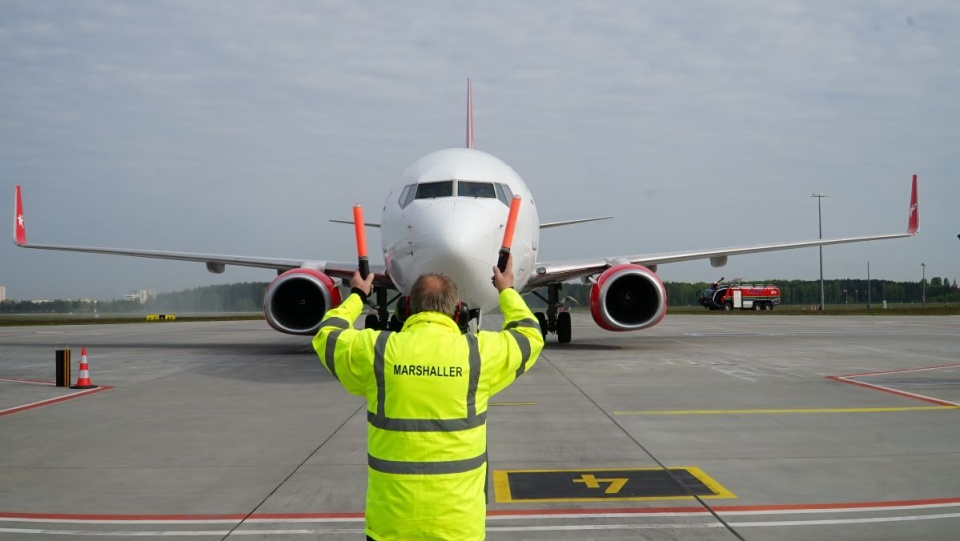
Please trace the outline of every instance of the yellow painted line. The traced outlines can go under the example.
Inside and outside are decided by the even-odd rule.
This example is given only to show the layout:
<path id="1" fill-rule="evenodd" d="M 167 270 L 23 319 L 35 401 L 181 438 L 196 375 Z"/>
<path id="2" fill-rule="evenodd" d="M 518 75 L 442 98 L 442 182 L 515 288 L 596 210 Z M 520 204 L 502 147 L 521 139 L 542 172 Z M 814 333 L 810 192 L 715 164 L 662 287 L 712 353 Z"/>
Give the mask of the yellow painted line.
<path id="1" fill-rule="evenodd" d="M 502 470 L 495 470 L 493 473 L 493 480 L 495 497 L 495 501 L 499 503 L 504 502 L 514 502 L 510 487 L 507 472 Z"/>
<path id="2" fill-rule="evenodd" d="M 496 403 L 490 403 L 489 406 L 532 406 L 538 404 L 535 402 L 500 402 Z"/>
<path id="3" fill-rule="evenodd" d="M 807 408 L 785 409 L 743 409 L 709 410 L 650 410 L 628 411 L 613 411 L 614 415 L 728 415 L 751 414 L 807 414 L 830 413 L 875 413 L 898 412 L 943 410 L 955 410 L 960 408 L 949 406 L 917 406 L 915 407 L 887 407 L 865 408 Z"/>
<path id="4" fill-rule="evenodd" d="M 735 494 L 725 488 L 699 468 L 695 467 L 684 467 L 680 469 L 684 469 L 688 471 L 704 485 L 715 493 L 715 495 L 707 495 L 708 498 L 738 498 Z"/>

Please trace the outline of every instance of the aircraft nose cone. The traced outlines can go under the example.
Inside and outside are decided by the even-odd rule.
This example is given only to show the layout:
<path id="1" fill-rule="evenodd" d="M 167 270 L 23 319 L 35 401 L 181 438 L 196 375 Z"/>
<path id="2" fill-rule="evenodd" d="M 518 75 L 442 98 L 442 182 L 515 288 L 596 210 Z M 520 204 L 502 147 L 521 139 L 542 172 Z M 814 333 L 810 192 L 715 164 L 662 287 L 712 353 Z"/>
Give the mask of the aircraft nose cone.
<path id="1" fill-rule="evenodd" d="M 492 212 L 481 203 L 470 200 L 458 201 L 452 200 L 438 203 L 428 212 L 423 213 L 417 228 L 421 234 L 418 239 L 422 250 L 430 253 L 424 259 L 427 267 L 435 267 L 437 272 L 446 272 L 462 271 L 464 267 L 473 267 L 480 263 L 495 262 L 499 246 L 494 234 L 499 226 Z M 451 278 L 458 279 L 451 274 Z"/>
<path id="2" fill-rule="evenodd" d="M 492 266 L 496 263 L 500 240 L 496 238 L 501 226 L 489 201 L 479 201 L 467 199 L 451 199 L 432 202 L 430 210 L 422 213 L 416 228 L 418 233 L 412 249 L 420 255 L 419 274 L 438 272 L 451 277 L 463 293 L 477 289 L 484 282 L 489 286 Z M 476 299 L 463 298 L 467 302 L 476 306 L 489 303 Z M 491 291 L 495 294 L 495 290 L 490 286 Z"/>

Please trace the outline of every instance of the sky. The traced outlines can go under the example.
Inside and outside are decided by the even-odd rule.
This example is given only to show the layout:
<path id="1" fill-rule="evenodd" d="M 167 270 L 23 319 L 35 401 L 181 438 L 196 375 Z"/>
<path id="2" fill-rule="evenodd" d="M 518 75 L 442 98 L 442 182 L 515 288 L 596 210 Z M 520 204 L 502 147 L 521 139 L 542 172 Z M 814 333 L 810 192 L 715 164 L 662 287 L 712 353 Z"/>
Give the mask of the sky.
<path id="1" fill-rule="evenodd" d="M 921 231 L 918 237 L 823 248 L 824 278 L 867 278 L 912 281 L 937 277 L 960 280 L 960 99 L 960 3 L 953 1 L 523 1 L 134 1 L 0 0 L 0 221 L 12 222 L 14 186 L 22 186 L 30 242 L 346 261 L 355 259 L 352 227 L 327 221 L 350 218 L 352 204 L 363 203 L 368 221 L 377 221 L 388 189 L 410 163 L 436 149 L 463 146 L 466 78 L 473 78 L 477 148 L 501 158 L 521 175 L 533 191 L 543 222 L 612 215 L 612 220 L 544 230 L 539 255 L 544 260 L 666 252 L 818 238 L 818 191 L 824 238 L 900 232 L 906 229 L 911 175 L 919 174 Z M 271 280 L 272 271 L 231 267 L 222 275 L 209 274 L 202 264 L 22 249 L 0 241 L 0 281 L 10 298 L 117 298 L 137 288 L 168 291 L 210 284 Z M 658 271 L 664 281 L 818 279 L 819 251 L 814 248 L 734 257 L 725 268 L 713 269 L 706 260 L 664 265 Z M 369 231 L 370 246 L 379 245 L 379 232 Z"/>

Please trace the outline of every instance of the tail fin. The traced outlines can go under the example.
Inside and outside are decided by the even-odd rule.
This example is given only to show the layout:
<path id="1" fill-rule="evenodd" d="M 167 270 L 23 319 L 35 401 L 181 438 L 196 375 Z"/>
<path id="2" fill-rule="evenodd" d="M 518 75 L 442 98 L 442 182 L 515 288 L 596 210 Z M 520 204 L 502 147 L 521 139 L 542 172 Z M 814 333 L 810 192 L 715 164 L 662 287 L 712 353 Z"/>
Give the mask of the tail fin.
<path id="1" fill-rule="evenodd" d="M 468 77 L 467 86 L 467 114 L 466 137 L 466 148 L 473 149 L 474 147 L 474 134 L 473 111 L 472 84 L 471 78 Z"/>
<path id="2" fill-rule="evenodd" d="M 919 229 L 919 219 L 918 196 L 918 189 L 917 185 L 918 181 L 918 175 L 914 173 L 913 177 L 910 207 L 909 211 L 908 228 L 907 232 L 912 235 L 918 234 Z"/>
<path id="3" fill-rule="evenodd" d="M 23 209 L 21 190 L 21 186 L 17 185 L 15 191 L 15 207 L 14 236 L 15 244 L 22 246 L 27 244 L 27 239 L 25 231 Z"/>

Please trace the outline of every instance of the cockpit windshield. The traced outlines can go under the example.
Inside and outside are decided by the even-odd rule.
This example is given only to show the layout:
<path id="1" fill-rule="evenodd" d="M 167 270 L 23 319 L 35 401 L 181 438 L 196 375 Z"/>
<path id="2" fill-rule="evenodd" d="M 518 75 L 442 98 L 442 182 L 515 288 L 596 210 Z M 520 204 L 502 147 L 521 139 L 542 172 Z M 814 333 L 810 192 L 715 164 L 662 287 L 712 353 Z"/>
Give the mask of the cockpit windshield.
<path id="1" fill-rule="evenodd" d="M 496 198 L 496 195 L 493 183 L 485 182 L 463 181 L 458 181 L 457 186 L 458 196 L 464 197 L 485 198 Z"/>
<path id="2" fill-rule="evenodd" d="M 398 203 L 401 208 L 405 208 L 415 200 L 449 197 L 456 195 L 462 197 L 476 198 L 497 199 L 508 207 L 513 195 L 508 185 L 500 183 L 457 180 L 443 181 L 425 182 L 405 186 L 398 199 Z"/>
<path id="3" fill-rule="evenodd" d="M 420 183 L 417 187 L 415 199 L 426 199 L 442 197 L 449 197 L 453 195 L 453 181 L 441 181 L 439 182 Z"/>

